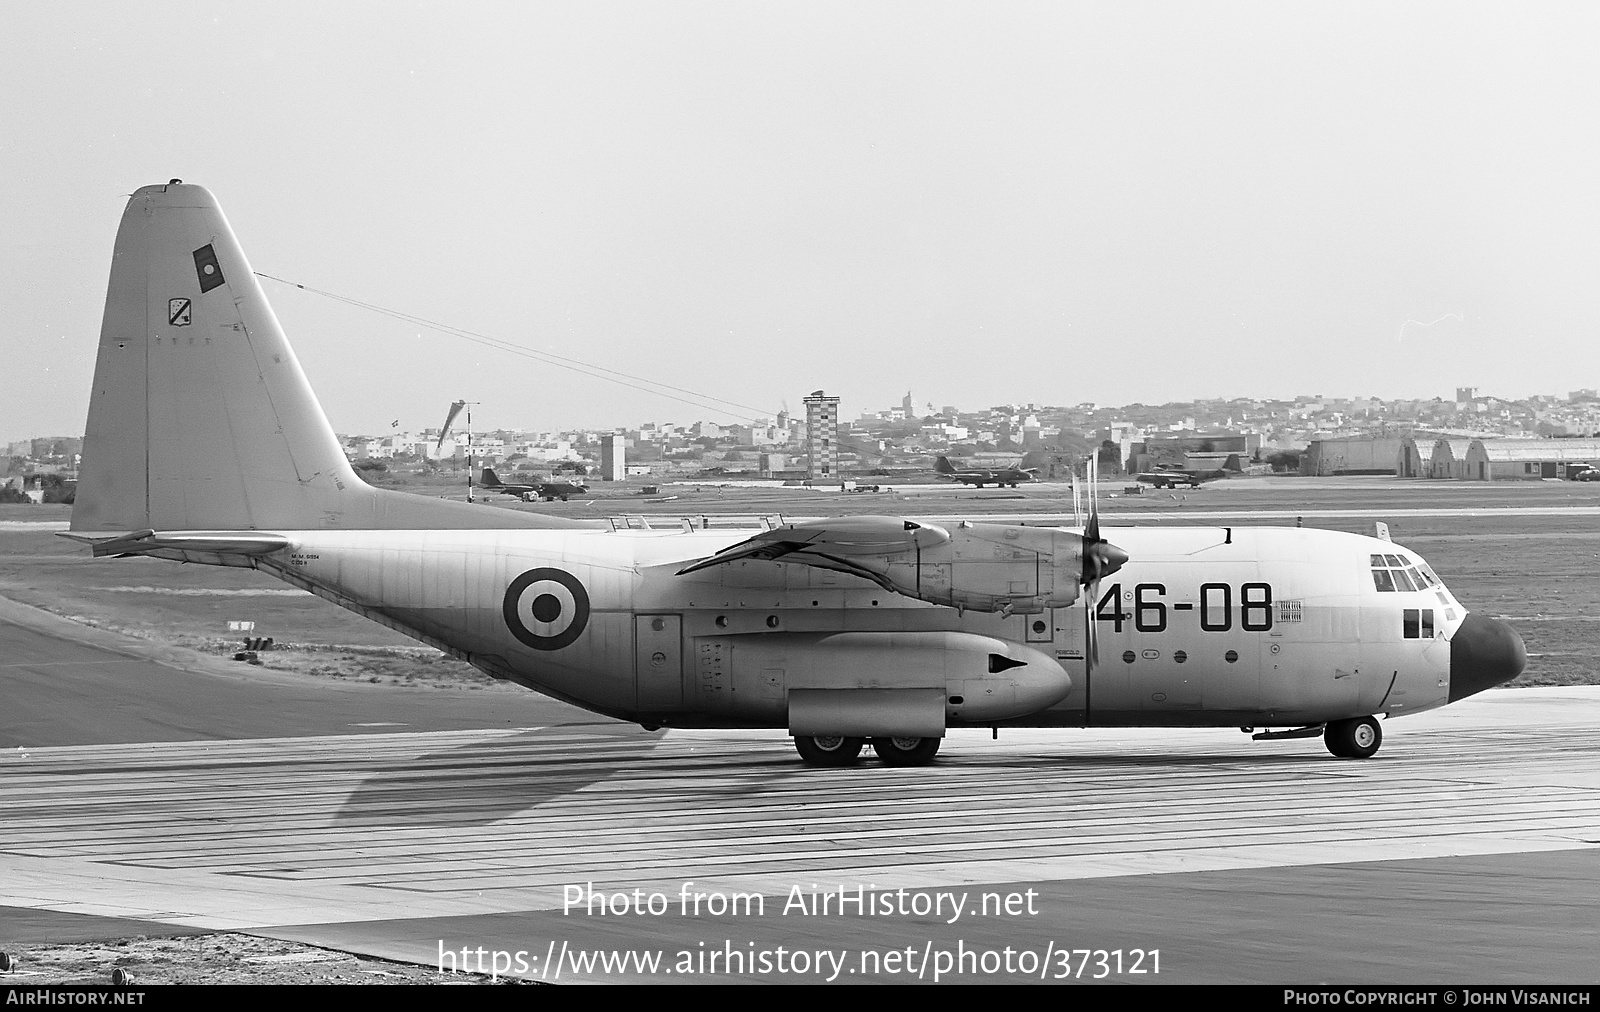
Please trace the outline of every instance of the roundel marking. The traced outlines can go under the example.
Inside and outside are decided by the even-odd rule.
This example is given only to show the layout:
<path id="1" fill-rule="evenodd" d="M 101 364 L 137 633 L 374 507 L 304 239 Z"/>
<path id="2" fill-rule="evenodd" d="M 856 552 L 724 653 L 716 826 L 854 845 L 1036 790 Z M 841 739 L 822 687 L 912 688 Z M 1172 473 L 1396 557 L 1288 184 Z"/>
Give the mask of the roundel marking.
<path id="1" fill-rule="evenodd" d="M 580 636 L 586 626 L 590 611 L 590 601 L 583 584 L 571 574 L 556 568 L 538 568 L 523 573 L 511 582 L 504 595 L 503 616 L 510 631 L 522 643 L 536 650 L 556 650 L 571 644 Z"/>

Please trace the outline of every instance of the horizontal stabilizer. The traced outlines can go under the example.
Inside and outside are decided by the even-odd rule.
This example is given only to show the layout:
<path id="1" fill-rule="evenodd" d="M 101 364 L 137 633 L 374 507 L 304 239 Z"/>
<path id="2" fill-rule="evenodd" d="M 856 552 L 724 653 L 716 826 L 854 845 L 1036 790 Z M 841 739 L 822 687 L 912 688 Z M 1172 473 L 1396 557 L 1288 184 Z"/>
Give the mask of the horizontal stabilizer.
<path id="1" fill-rule="evenodd" d="M 144 556 L 210 564 L 250 566 L 252 559 L 288 548 L 291 542 L 284 535 L 251 531 L 237 532 L 219 531 L 167 532 L 145 530 L 109 537 L 99 537 L 63 532 L 62 536 L 91 545 L 94 558 Z"/>

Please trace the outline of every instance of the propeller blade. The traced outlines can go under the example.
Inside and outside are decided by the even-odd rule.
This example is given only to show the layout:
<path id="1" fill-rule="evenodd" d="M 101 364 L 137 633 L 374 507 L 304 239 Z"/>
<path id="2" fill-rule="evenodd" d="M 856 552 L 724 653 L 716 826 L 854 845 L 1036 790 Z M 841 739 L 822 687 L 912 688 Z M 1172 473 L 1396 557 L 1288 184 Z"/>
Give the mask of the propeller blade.
<path id="1" fill-rule="evenodd" d="M 1085 599 L 1085 616 L 1086 626 L 1085 659 L 1086 663 L 1085 676 L 1087 678 L 1093 666 L 1098 663 L 1098 636 L 1094 613 L 1098 598 L 1099 585 L 1097 581 L 1086 590 Z"/>
<path id="2" fill-rule="evenodd" d="M 1097 624 L 1095 620 L 1095 611 L 1098 600 L 1098 581 L 1086 587 L 1083 599 L 1084 631 L 1084 662 L 1083 679 L 1084 713 L 1085 726 L 1089 725 L 1091 709 L 1091 695 L 1093 687 L 1093 672 L 1099 661 Z"/>
<path id="3" fill-rule="evenodd" d="M 1086 470 L 1088 487 L 1089 522 L 1085 530 L 1085 537 L 1088 542 L 1095 543 L 1100 542 L 1098 505 L 1097 489 L 1098 479 L 1097 454 L 1091 454 Z"/>

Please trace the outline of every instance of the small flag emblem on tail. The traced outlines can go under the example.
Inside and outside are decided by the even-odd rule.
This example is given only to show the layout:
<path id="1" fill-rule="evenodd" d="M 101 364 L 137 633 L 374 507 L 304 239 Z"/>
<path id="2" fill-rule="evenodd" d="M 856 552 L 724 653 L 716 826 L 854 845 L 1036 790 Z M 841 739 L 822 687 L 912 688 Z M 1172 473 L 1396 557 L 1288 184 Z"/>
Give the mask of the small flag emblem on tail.
<path id="1" fill-rule="evenodd" d="M 201 292 L 205 293 L 225 283 L 225 280 L 212 245 L 208 244 L 194 251 L 193 255 Z"/>
<path id="2" fill-rule="evenodd" d="M 192 301 L 187 298 L 171 298 L 169 302 L 169 325 L 180 327 L 190 325 L 192 320 Z"/>

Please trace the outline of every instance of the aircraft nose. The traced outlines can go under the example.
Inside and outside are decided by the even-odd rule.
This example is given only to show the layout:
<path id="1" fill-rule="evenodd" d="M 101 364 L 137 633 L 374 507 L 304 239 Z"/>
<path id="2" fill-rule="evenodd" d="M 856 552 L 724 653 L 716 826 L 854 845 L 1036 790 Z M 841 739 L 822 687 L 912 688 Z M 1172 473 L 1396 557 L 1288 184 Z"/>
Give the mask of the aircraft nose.
<path id="1" fill-rule="evenodd" d="M 1521 637 L 1508 626 L 1498 621 L 1469 612 L 1451 638 L 1449 702 L 1453 702 L 1510 680 L 1521 673 L 1526 663 L 1526 651 Z"/>

